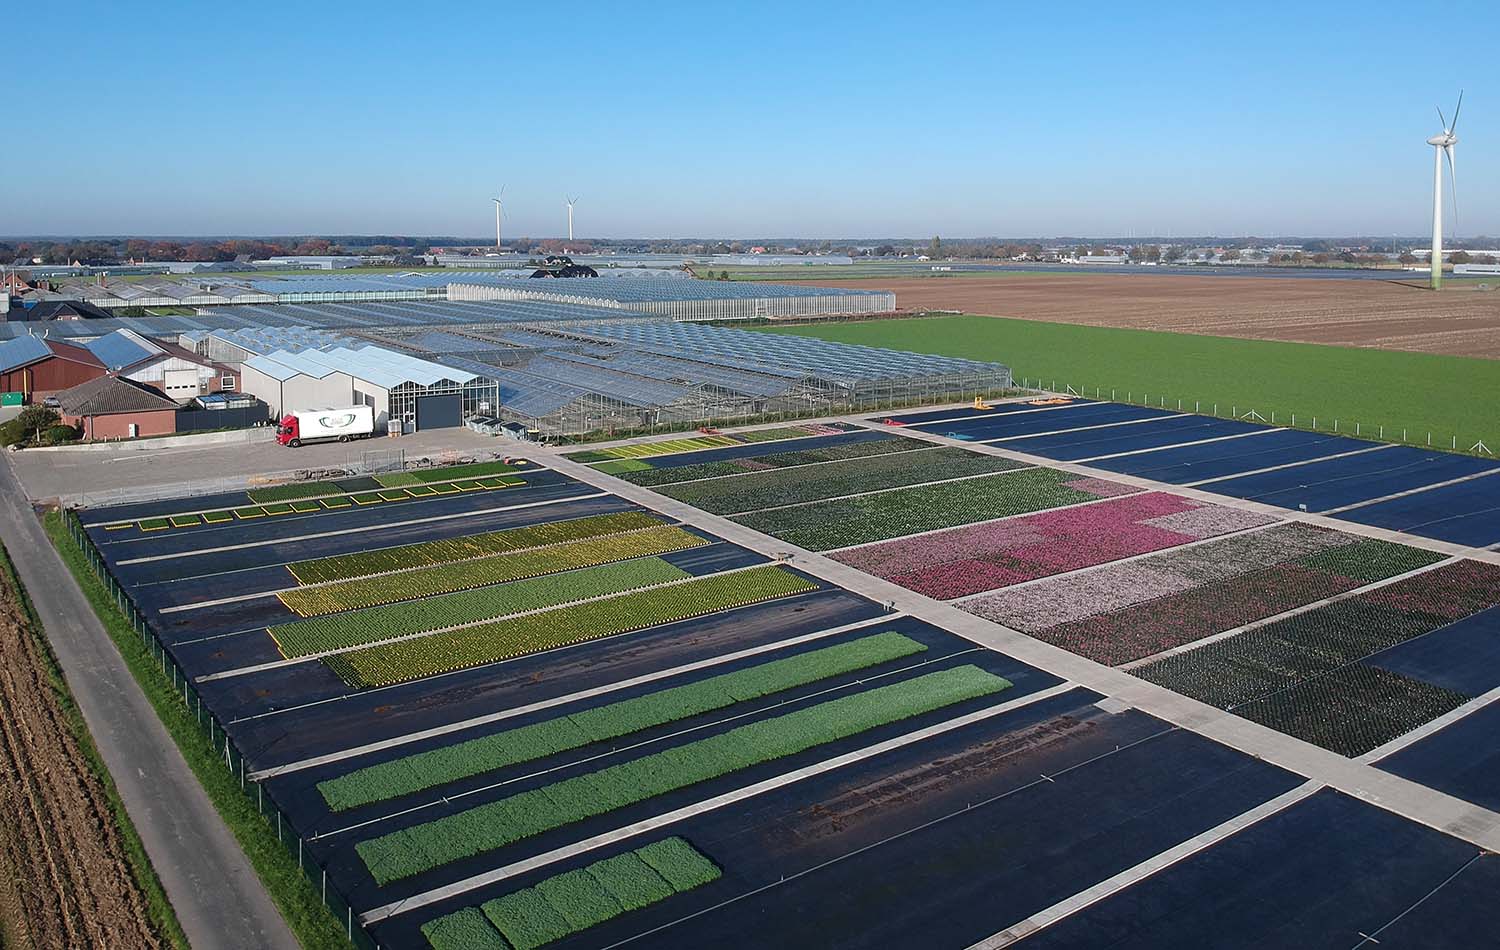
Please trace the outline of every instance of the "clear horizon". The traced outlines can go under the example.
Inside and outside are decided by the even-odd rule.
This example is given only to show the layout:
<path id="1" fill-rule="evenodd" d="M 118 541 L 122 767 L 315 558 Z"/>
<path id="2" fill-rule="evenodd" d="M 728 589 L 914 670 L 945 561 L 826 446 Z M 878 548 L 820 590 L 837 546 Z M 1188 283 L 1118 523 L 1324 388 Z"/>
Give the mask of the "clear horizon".
<path id="1" fill-rule="evenodd" d="M 1457 155 L 1459 216 L 1446 230 L 1460 238 L 1500 232 L 1499 85 L 1490 66 L 1500 10 L 1477 3 L 1445 5 L 1441 49 L 1413 43 L 1413 27 L 1431 19 L 1394 2 L 1298 11 L 1295 18 L 1184 5 L 1155 8 L 1151 17 L 1083 9 L 1062 28 L 1051 11 L 949 6 L 934 14 L 878 2 L 840 20 L 785 3 L 714 11 L 668 3 L 640 9 L 581 3 L 556 16 L 457 10 L 444 17 L 413 16 L 410 6 L 268 7 L 254 20 L 232 10 L 182 5 L 145 16 L 129 8 L 87 2 L 67 8 L 67 29 L 24 37 L 12 53 L 11 105 L 20 127 L 0 163 L 9 183 L 4 231 L 29 236 L 289 236 L 320 234 L 485 237 L 493 234 L 492 194 L 505 183 L 506 235 L 545 238 L 566 234 L 565 194 L 579 194 L 575 231 L 580 238 L 877 239 L 895 235 L 994 236 L 1413 236 L 1430 229 L 1433 149 L 1424 142 L 1465 89 Z M 58 55 L 65 54 L 67 87 L 58 87 Z"/>

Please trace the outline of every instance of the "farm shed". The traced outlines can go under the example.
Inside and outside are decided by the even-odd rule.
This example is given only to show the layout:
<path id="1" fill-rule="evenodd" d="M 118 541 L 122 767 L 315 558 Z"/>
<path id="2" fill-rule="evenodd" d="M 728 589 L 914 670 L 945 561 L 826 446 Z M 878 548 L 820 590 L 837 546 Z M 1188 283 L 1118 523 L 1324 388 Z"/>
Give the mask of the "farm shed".
<path id="1" fill-rule="evenodd" d="M 237 372 L 168 341 L 151 340 L 129 329 L 119 329 L 82 345 L 113 374 L 152 386 L 180 402 L 187 402 L 201 395 L 227 390 L 234 391 L 238 387 Z"/>
<path id="2" fill-rule="evenodd" d="M 279 419 L 289 412 L 314 408 L 353 405 L 353 381 L 349 375 L 323 363 L 303 359 L 300 353 L 278 350 L 265 355 L 253 355 L 242 363 L 240 378 L 242 391 L 256 397 L 269 406 L 272 418 Z M 379 417 L 376 422 L 383 425 L 384 417 Z"/>
<path id="3" fill-rule="evenodd" d="M 85 439 L 112 439 L 175 433 L 178 403 L 145 384 L 113 376 L 101 376 L 57 393 L 59 412 L 66 424 L 79 427 Z"/>
<path id="4" fill-rule="evenodd" d="M 493 371 L 478 373 L 433 362 L 377 346 L 355 345 L 293 351 L 279 350 L 247 359 L 242 367 L 243 389 L 266 402 L 278 417 L 290 411 L 328 406 L 369 405 L 375 410 L 377 428 L 392 418 L 416 422 L 420 405 L 430 425 L 449 425 L 456 410 L 460 423 L 463 416 L 493 411 L 499 405 L 499 387 Z"/>
<path id="5" fill-rule="evenodd" d="M 88 380 L 105 375 L 104 365 L 86 349 L 82 347 L 33 336 L 25 336 L 0 342 L 0 392 L 12 396 L 8 403 L 36 401 Z"/>

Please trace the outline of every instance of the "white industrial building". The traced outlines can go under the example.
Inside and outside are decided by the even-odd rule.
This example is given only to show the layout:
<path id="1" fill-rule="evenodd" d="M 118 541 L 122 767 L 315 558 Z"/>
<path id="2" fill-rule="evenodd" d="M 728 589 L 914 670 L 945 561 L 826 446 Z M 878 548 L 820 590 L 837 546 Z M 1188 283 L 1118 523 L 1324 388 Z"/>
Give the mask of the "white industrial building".
<path id="1" fill-rule="evenodd" d="M 381 347 L 349 341 L 353 344 L 299 349 L 277 349 L 248 357 L 241 365 L 241 389 L 268 403 L 275 419 L 295 411 L 354 405 L 369 405 L 374 411 L 377 427 L 385 427 L 390 420 L 398 420 L 405 430 L 459 426 L 467 416 L 495 413 L 499 408 L 499 384 L 495 378 L 440 364 Z"/>

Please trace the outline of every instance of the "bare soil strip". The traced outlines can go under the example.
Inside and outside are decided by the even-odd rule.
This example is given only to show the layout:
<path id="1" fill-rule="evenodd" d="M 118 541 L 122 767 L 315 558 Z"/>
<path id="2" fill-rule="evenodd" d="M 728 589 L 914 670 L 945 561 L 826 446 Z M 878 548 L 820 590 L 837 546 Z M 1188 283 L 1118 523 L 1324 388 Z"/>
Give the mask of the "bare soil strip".
<path id="1" fill-rule="evenodd" d="M 1456 286 L 1439 294 L 1399 281 L 1169 275 L 1108 275 L 1081 273 L 990 277 L 905 278 L 838 281 L 840 287 L 893 290 L 903 310 L 940 309 L 1054 322 L 1413 351 L 1500 359 L 1500 292 Z"/>
<path id="2" fill-rule="evenodd" d="M 67 719 L 44 649 L 33 631 L 5 565 L 0 565 L 0 945 L 45 948 L 158 948 L 164 945 L 152 924 L 145 898 L 134 878 L 104 788 L 91 770 Z"/>

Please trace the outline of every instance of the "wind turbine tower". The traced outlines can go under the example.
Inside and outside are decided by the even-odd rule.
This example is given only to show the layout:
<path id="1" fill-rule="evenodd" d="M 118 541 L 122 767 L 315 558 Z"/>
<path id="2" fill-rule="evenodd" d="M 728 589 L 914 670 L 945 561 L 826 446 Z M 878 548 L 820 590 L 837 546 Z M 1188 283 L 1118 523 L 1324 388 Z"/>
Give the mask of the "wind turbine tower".
<path id="1" fill-rule="evenodd" d="M 491 199 L 495 206 L 496 248 L 498 252 L 502 246 L 502 238 L 501 234 L 502 222 L 502 198 L 504 190 L 503 185 L 497 196 Z"/>
<path id="2" fill-rule="evenodd" d="M 1438 111 L 1444 129 L 1440 134 L 1430 137 L 1426 142 L 1435 148 L 1432 242 L 1430 264 L 1430 286 L 1432 290 L 1440 290 L 1442 277 L 1442 221 L 1444 197 L 1443 190 L 1443 164 L 1446 157 L 1454 203 L 1455 231 L 1457 223 L 1456 173 L 1454 167 L 1454 151 L 1457 140 L 1455 132 L 1462 101 L 1462 91 L 1456 104 L 1453 122 L 1449 124 L 1439 106 Z"/>
<path id="3" fill-rule="evenodd" d="M 570 243 L 573 239 L 573 225 L 574 207 L 579 197 L 576 196 L 571 198 L 565 198 L 566 208 L 567 206 L 568 228 L 567 236 Z"/>

